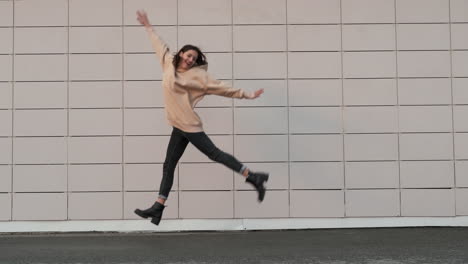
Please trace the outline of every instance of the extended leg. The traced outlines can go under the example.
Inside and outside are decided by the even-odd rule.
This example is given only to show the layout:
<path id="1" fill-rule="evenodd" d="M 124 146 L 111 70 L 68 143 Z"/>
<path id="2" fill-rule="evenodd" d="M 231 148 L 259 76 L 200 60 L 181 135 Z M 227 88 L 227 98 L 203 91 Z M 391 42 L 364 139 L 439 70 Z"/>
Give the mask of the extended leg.
<path id="1" fill-rule="evenodd" d="M 204 132 L 197 133 L 185 133 L 190 142 L 198 149 L 212 160 L 221 163 L 235 171 L 247 177 L 246 181 L 254 186 L 258 193 L 258 200 L 261 202 L 264 198 L 266 190 L 264 183 L 268 181 L 269 176 L 268 173 L 258 172 L 254 172 L 250 171 L 247 167 L 240 163 L 236 158 L 229 154 L 224 152 L 217 148 L 214 144 Z"/>

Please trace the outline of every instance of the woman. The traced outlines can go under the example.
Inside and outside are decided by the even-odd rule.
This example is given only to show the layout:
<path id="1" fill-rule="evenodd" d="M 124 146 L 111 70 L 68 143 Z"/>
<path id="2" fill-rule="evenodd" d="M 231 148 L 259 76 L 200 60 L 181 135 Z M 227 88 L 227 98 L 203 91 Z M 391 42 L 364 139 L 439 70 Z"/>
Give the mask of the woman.
<path id="1" fill-rule="evenodd" d="M 173 184 L 174 170 L 189 142 L 212 160 L 221 163 L 246 177 L 246 181 L 254 186 L 258 193 L 258 201 L 263 201 L 265 194 L 264 182 L 268 181 L 269 173 L 253 172 L 231 155 L 218 149 L 204 132 L 201 120 L 194 110 L 195 105 L 207 94 L 213 94 L 227 97 L 253 99 L 258 98 L 263 92 L 263 88 L 252 93 L 247 93 L 240 89 L 234 89 L 221 82 L 210 77 L 207 72 L 207 64 L 205 56 L 196 46 L 186 45 L 176 55 L 171 55 L 168 47 L 154 31 L 144 11 L 137 11 L 137 20 L 146 28 L 157 56 L 161 64 L 163 72 L 163 78 L 162 85 L 164 93 L 166 116 L 173 129 L 167 150 L 166 157 L 163 167 L 163 174 L 158 199 L 151 207 L 145 210 L 136 209 L 135 213 L 144 218 L 151 217 L 154 224 L 158 225 L 161 219 L 164 206 Z"/>

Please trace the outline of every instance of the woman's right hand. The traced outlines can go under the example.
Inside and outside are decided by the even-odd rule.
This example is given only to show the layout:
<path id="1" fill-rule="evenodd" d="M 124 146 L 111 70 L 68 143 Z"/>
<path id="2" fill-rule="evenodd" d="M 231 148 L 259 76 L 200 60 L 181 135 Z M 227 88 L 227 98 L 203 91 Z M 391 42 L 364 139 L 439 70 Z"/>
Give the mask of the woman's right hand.
<path id="1" fill-rule="evenodd" d="M 142 25 L 146 27 L 146 28 L 151 27 L 151 25 L 147 16 L 146 12 L 141 10 L 142 11 L 138 10 L 140 11 L 137 11 L 137 19 L 140 23 Z"/>

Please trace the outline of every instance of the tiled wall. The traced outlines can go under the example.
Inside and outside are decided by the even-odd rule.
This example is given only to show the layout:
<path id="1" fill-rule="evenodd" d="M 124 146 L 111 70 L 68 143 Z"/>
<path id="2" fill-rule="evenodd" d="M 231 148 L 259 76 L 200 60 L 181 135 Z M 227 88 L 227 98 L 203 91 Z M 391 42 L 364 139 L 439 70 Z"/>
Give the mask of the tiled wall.
<path id="1" fill-rule="evenodd" d="M 468 215 L 468 42 L 468 0 L 97 0 L 0 0 L 0 186 L 0 221 L 29 220 L 135 219 L 134 208 L 148 206 L 154 201 L 159 185 L 165 152 L 171 130 L 166 124 L 161 89 L 161 70 L 144 30 L 136 21 L 136 9 L 145 9 L 156 29 L 174 51 L 186 43 L 197 44 L 206 51 L 212 75 L 248 91 L 264 87 L 266 92 L 260 99 L 252 101 L 209 96 L 200 103 L 197 111 L 204 121 L 206 131 L 220 148 L 233 154 L 255 170 L 265 170 L 271 173 L 267 196 L 263 204 L 256 203 L 256 195 L 240 176 L 209 160 L 190 145 L 179 164 L 165 218 L 236 218 L 442 216 Z"/>

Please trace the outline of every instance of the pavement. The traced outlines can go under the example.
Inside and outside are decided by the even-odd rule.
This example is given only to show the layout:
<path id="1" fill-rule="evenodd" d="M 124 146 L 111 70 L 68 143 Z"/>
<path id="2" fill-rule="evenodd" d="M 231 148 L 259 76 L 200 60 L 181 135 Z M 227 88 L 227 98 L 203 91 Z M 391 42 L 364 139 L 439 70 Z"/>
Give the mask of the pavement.
<path id="1" fill-rule="evenodd" d="M 468 228 L 380 228 L 358 229 L 326 229 L 275 231 L 196 232 L 190 233 L 80 233 L 54 234 L 0 234 L 0 263 L 16 264 L 35 263 L 69 263 L 78 264 L 91 263 L 139 263 L 286 263 L 314 263 L 325 264 L 366 263 L 370 264 L 431 263 L 451 264 L 456 263 L 468 264 Z"/>

